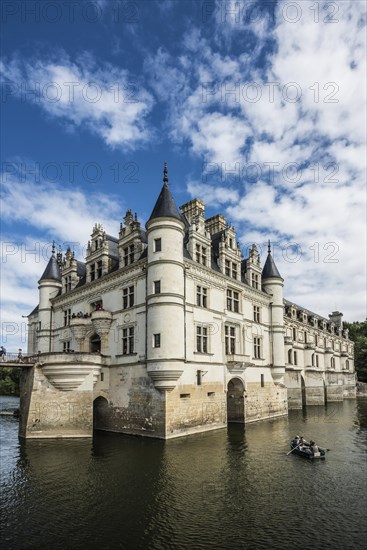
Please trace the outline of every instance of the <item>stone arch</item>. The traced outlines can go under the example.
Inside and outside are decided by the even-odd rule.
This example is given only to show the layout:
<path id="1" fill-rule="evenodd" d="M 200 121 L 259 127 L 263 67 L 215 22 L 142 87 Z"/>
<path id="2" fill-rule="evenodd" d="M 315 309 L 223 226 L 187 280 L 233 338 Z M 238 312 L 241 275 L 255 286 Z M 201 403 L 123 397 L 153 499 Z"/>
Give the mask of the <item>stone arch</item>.
<path id="1" fill-rule="evenodd" d="M 94 333 L 89 337 L 90 351 L 92 353 L 99 353 L 101 350 L 101 340 L 100 336 L 96 333 Z"/>
<path id="2" fill-rule="evenodd" d="M 101 430 L 106 429 L 108 423 L 109 409 L 109 404 L 107 399 L 102 396 L 98 396 L 93 402 L 93 430 Z"/>
<path id="3" fill-rule="evenodd" d="M 302 404 L 302 408 L 305 408 L 307 404 L 306 399 L 306 388 L 305 381 L 303 375 L 301 375 L 301 394 Z"/>
<path id="4" fill-rule="evenodd" d="M 227 421 L 233 423 L 245 423 L 245 408 L 244 397 L 245 387 L 243 381 L 239 378 L 233 378 L 228 382 L 227 389 Z"/>

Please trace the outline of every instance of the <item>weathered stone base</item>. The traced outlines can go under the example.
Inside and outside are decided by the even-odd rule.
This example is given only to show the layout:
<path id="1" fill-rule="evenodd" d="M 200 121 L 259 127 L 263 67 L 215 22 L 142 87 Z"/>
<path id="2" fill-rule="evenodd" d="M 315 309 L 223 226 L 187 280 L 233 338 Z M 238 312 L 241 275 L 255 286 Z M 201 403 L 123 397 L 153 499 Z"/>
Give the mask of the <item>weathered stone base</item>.
<path id="1" fill-rule="evenodd" d="M 263 387 L 258 383 L 248 383 L 245 395 L 245 422 L 248 423 L 260 420 L 268 419 L 273 417 L 287 415 L 288 410 L 287 397 L 287 392 L 286 388 L 269 383 L 265 383 Z"/>
<path id="2" fill-rule="evenodd" d="M 356 398 L 357 394 L 356 389 L 356 385 L 344 385 L 343 388 L 343 398 L 346 399 L 352 399 Z"/>
<path id="3" fill-rule="evenodd" d="M 92 415 L 93 387 L 93 374 L 89 375 L 83 384 L 83 390 L 67 391 L 60 391 L 53 386 L 44 375 L 40 366 L 36 365 L 31 368 L 23 369 L 21 381 L 21 395 L 19 436 L 27 438 L 49 438 L 92 437 L 93 429 Z"/>
<path id="4" fill-rule="evenodd" d="M 181 384 L 172 391 L 166 394 L 166 438 L 178 437 L 178 436 L 218 429 L 226 426 L 227 419 L 226 400 L 225 394 L 223 390 L 223 384 L 208 383 L 201 385 L 197 385 Z"/>

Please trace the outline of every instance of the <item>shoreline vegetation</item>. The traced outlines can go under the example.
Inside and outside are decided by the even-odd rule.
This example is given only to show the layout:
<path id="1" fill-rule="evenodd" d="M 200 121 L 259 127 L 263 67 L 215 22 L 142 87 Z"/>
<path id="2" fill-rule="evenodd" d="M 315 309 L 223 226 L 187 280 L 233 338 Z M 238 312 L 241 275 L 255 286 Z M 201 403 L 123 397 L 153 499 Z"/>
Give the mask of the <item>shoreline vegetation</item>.
<path id="1" fill-rule="evenodd" d="M 19 397 L 20 393 L 19 382 L 20 381 L 21 367 L 17 368 L 12 367 L 0 366 L 0 396 L 15 396 Z"/>
<path id="2" fill-rule="evenodd" d="M 349 337 L 355 344 L 355 368 L 358 381 L 367 383 L 367 320 L 363 322 L 356 322 L 350 323 L 346 322 L 342 325 L 349 330 Z M 0 366 L 0 396 L 19 396 L 20 394 L 19 384 L 21 371 L 21 367 L 17 368 L 12 367 Z"/>

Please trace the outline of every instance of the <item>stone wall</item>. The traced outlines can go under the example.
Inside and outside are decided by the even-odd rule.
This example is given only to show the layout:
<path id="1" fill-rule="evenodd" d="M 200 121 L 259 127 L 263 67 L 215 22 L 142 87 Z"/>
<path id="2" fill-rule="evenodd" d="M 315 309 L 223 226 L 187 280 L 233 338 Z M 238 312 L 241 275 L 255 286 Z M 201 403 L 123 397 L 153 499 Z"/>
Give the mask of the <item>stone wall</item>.
<path id="1" fill-rule="evenodd" d="M 94 391 L 95 429 L 160 438 L 165 438 L 165 402 L 164 395 L 155 389 L 152 381 L 146 373 L 145 367 L 141 365 L 132 366 L 115 366 L 109 367 L 110 381 L 110 392 Z"/>
<path id="2" fill-rule="evenodd" d="M 224 427 L 227 421 L 226 404 L 226 395 L 223 390 L 223 383 L 218 383 L 210 382 L 203 385 L 183 384 L 178 385 L 173 391 L 166 394 L 166 439 L 197 432 L 201 432 Z"/>
<path id="3" fill-rule="evenodd" d="M 263 388 L 259 383 L 253 383 L 246 384 L 245 401 L 245 422 L 247 423 L 279 416 L 286 415 L 288 410 L 287 399 L 287 389 L 265 381 Z"/>
<path id="4" fill-rule="evenodd" d="M 21 409 L 20 436 L 28 438 L 92 437 L 92 428 L 93 374 L 89 375 L 83 384 L 83 390 L 63 391 L 56 389 L 43 374 L 41 365 L 37 364 L 32 368 L 27 370 L 24 374 L 22 382 Z"/>

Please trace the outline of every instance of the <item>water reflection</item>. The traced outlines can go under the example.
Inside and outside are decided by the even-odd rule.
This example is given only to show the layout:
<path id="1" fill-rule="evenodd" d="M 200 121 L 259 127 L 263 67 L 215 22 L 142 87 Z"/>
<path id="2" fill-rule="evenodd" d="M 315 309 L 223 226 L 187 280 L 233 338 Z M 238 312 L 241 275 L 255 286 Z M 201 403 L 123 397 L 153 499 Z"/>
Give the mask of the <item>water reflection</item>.
<path id="1" fill-rule="evenodd" d="M 288 417 L 246 425 L 234 424 L 222 430 L 165 442 L 100 432 L 96 432 L 93 440 L 50 440 L 18 442 L 16 421 L 1 420 L 2 458 L 2 480 L 3 548 L 121 548 L 126 549 L 205 548 L 292 548 L 301 533 L 306 533 L 314 548 L 361 548 L 366 532 L 364 513 L 367 502 L 366 473 L 367 399 L 309 408 L 305 411 L 292 411 Z M 291 455 L 286 457 L 289 441 L 298 431 L 330 449 L 325 462 L 314 463 Z"/>

